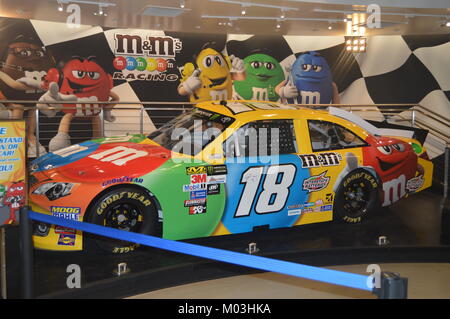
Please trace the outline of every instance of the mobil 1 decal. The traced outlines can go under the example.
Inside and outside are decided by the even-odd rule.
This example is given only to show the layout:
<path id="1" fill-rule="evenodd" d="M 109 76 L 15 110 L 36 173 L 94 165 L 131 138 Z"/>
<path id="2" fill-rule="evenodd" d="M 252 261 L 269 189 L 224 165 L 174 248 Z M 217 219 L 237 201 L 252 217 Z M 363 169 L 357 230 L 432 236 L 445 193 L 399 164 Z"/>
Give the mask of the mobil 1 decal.
<path id="1" fill-rule="evenodd" d="M 303 181 L 310 176 L 309 170 L 301 167 L 301 162 L 296 155 L 280 155 L 275 161 L 261 163 L 227 163 L 228 170 L 226 187 L 227 199 L 224 216 L 222 221 L 228 230 L 233 233 L 246 232 L 252 231 L 255 226 L 268 226 L 272 228 L 287 227 L 292 226 L 300 216 L 288 216 L 287 207 L 302 204 L 308 200 L 308 192 L 303 189 Z"/>

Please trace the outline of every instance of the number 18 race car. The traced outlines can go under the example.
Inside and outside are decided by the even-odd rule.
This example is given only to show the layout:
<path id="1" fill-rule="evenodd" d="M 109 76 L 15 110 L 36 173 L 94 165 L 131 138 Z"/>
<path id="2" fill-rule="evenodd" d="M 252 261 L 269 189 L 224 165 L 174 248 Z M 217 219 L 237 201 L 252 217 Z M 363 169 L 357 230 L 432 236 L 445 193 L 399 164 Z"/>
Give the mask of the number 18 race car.
<path id="1" fill-rule="evenodd" d="M 33 162 L 31 167 L 29 196 L 32 209 L 45 214 L 176 240 L 248 232 L 258 227 L 277 228 L 337 220 L 357 224 L 371 214 L 376 214 L 379 207 L 390 205 L 406 195 L 420 191 L 431 185 L 433 167 L 422 144 L 413 137 L 412 129 L 380 128 L 349 112 L 331 106 L 326 112 L 297 106 L 264 102 L 230 101 L 200 103 L 190 111 L 182 114 L 149 135 L 132 135 L 99 139 L 77 144 L 40 157 Z M 52 250 L 83 250 L 83 234 L 79 231 L 58 226 L 37 223 L 34 228 L 34 243 L 37 248 Z M 127 252 L 135 248 L 133 244 L 107 239 L 96 238 L 93 242 L 102 248 L 117 253 Z"/>

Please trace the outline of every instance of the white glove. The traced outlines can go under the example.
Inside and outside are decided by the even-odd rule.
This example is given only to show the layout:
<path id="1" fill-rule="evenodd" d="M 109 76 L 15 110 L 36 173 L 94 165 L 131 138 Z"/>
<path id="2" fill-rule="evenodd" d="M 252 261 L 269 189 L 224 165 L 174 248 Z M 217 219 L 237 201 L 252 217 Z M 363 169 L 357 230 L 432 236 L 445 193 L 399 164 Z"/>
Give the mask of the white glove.
<path id="1" fill-rule="evenodd" d="M 37 90 L 42 91 L 42 83 L 47 73 L 44 71 L 26 71 L 24 72 L 25 76 L 15 81 L 29 87 Z"/>
<path id="2" fill-rule="evenodd" d="M 11 110 L 3 109 L 5 108 L 0 108 L 0 119 L 10 119 L 12 116 L 12 112 Z"/>
<path id="3" fill-rule="evenodd" d="M 27 77 L 23 77 L 16 80 L 16 81 L 29 87 L 30 87 L 34 88 L 38 90 L 42 90 L 41 83 L 43 81 L 33 78 Z"/>
<path id="4" fill-rule="evenodd" d="M 109 109 L 104 109 L 104 119 L 109 122 L 115 122 L 116 118 L 112 113 L 113 112 Z"/>
<path id="5" fill-rule="evenodd" d="M 233 55 L 230 56 L 231 64 L 231 72 L 240 73 L 244 72 L 245 71 L 245 67 L 244 62 L 243 60 Z"/>
<path id="6" fill-rule="evenodd" d="M 45 94 L 40 97 L 39 101 L 45 103 L 38 103 L 37 106 L 42 113 L 49 117 L 53 117 L 57 112 L 63 108 L 63 104 L 60 102 L 76 102 L 78 98 L 74 95 L 67 95 L 59 93 L 59 87 L 56 82 L 52 82 L 49 86 L 49 90 Z M 55 109 L 50 109 L 51 106 Z"/>
<path id="7" fill-rule="evenodd" d="M 281 98 L 287 99 L 294 98 L 298 96 L 298 91 L 296 87 L 289 82 L 285 85 L 286 86 L 281 87 L 280 92 L 279 94 Z"/>
<path id="8" fill-rule="evenodd" d="M 201 70 L 197 69 L 192 73 L 192 75 L 185 80 L 182 84 L 183 87 L 186 92 L 190 95 L 199 88 L 200 88 L 202 84 L 200 79 L 199 76 L 201 72 Z"/>

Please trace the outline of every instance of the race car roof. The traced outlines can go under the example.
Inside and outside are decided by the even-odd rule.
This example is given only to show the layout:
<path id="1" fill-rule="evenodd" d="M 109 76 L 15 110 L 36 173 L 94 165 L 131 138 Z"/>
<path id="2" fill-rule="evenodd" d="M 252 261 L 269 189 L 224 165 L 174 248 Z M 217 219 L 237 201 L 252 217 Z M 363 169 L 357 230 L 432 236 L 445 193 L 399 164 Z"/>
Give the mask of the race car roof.
<path id="1" fill-rule="evenodd" d="M 249 112 L 264 111 L 262 112 L 275 113 L 281 111 L 301 111 L 310 112 L 325 113 L 322 111 L 318 111 L 296 105 L 278 103 L 266 101 L 252 101 L 232 100 L 227 101 L 211 101 L 199 103 L 195 106 L 197 107 L 220 113 L 227 116 L 238 117 L 242 114 L 249 115 Z"/>

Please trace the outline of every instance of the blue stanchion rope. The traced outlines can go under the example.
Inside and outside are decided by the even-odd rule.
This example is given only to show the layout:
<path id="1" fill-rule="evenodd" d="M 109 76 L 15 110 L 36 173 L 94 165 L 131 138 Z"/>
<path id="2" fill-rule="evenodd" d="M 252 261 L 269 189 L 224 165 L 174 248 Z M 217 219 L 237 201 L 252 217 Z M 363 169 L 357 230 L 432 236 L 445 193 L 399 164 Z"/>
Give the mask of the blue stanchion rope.
<path id="1" fill-rule="evenodd" d="M 327 269 L 258 256 L 230 251 L 161 238 L 147 235 L 120 230 L 84 222 L 69 220 L 35 212 L 29 210 L 29 218 L 33 220 L 80 230 L 98 235 L 126 241 L 170 251 L 223 262 L 249 267 L 266 271 L 279 273 L 313 280 L 359 289 L 369 291 L 373 289 L 367 285 L 368 276 Z"/>

